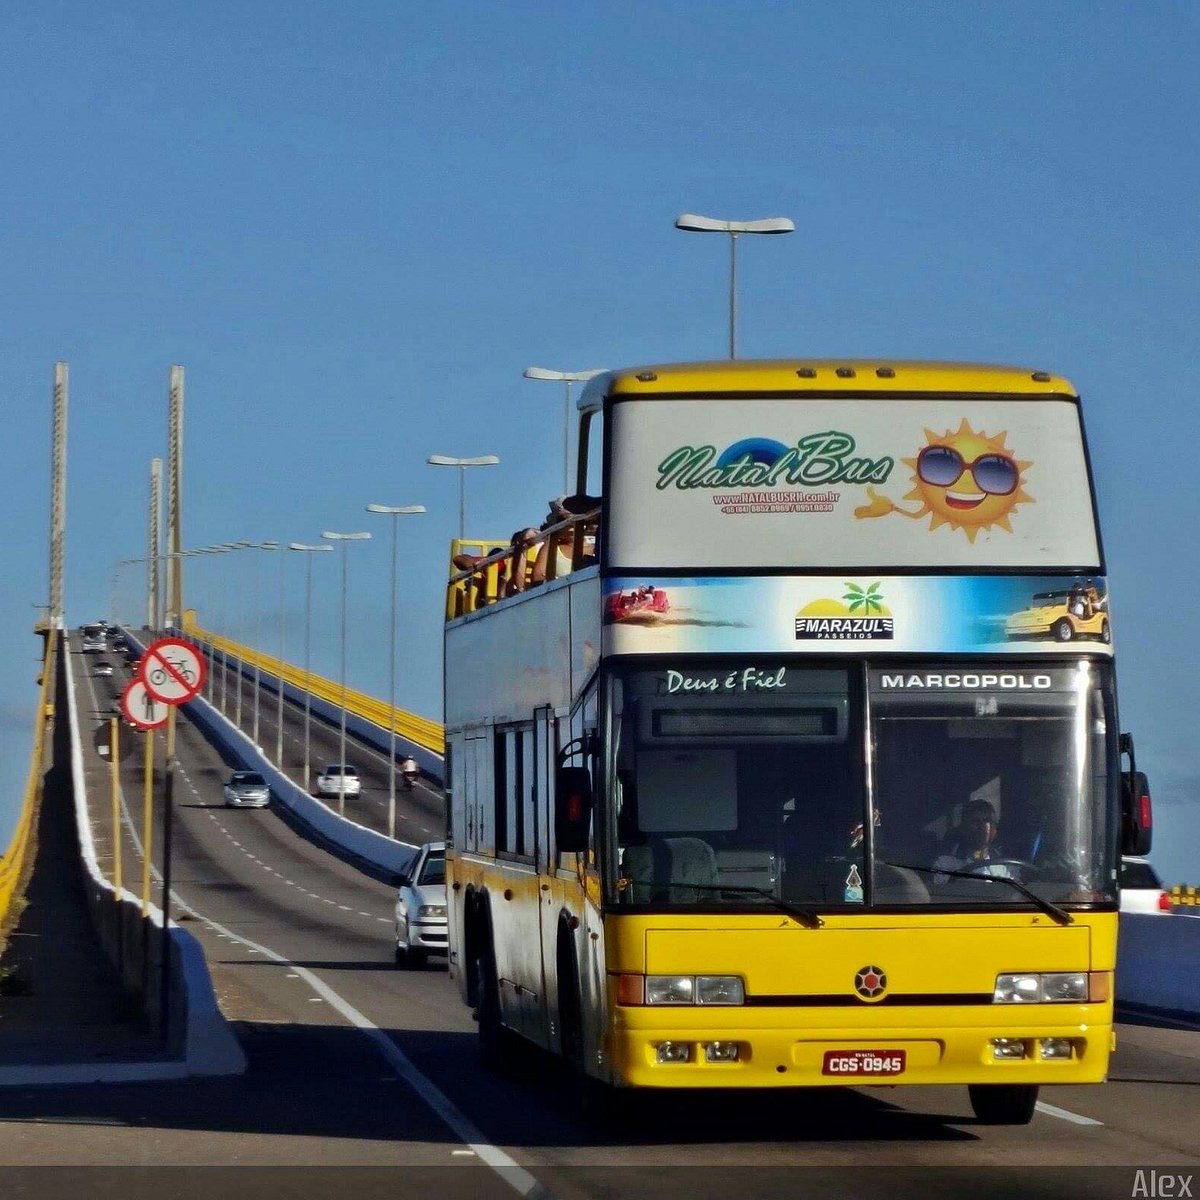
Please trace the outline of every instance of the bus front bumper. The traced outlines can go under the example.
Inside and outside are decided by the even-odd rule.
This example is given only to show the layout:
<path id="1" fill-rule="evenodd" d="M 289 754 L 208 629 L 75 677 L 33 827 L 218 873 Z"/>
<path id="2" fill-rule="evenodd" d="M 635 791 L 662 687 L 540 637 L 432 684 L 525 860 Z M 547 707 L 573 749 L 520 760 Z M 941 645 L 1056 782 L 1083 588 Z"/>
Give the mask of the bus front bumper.
<path id="1" fill-rule="evenodd" d="M 1111 1009 L 1098 1005 L 1025 1006 L 1020 1010 L 985 1007 L 966 1016 L 963 1009 L 923 1010 L 919 1024 L 869 1022 L 874 1027 L 813 1023 L 814 1011 L 772 1011 L 770 1023 L 762 1021 L 762 1010 L 731 1008 L 719 1013 L 685 1014 L 679 1009 L 621 1008 L 607 1048 L 612 1082 L 634 1087 L 697 1088 L 932 1085 L 959 1084 L 1080 1084 L 1104 1081 L 1113 1039 Z M 826 1019 L 845 1015 L 825 1013 Z"/>

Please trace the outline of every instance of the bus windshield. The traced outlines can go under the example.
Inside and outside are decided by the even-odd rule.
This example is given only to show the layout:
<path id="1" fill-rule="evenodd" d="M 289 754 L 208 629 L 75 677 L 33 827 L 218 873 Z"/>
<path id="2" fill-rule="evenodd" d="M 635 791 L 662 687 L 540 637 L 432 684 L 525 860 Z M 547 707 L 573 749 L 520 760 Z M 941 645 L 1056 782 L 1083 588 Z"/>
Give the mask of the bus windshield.
<path id="1" fill-rule="evenodd" d="M 772 898 L 822 908 L 1028 906 L 1030 901 L 1008 878 L 1054 904 L 1114 901 L 1116 763 L 1112 687 L 1107 667 L 1086 663 L 1067 668 L 969 670 L 868 670 L 861 664 L 834 667 L 710 661 L 697 665 L 617 669 L 609 684 L 609 773 L 614 835 L 612 894 L 619 905 L 767 905 Z M 863 737 L 863 714 L 869 710 L 870 738 Z"/>

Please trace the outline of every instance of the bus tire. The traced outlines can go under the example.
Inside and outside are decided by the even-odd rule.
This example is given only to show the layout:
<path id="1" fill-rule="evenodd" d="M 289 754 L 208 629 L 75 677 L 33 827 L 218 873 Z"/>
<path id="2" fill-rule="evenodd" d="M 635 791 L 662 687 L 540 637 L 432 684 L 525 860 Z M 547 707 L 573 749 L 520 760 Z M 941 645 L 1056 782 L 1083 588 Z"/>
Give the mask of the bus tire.
<path id="1" fill-rule="evenodd" d="M 503 1025 L 501 1017 L 498 976 L 489 945 L 473 961 L 473 972 L 477 1001 L 476 1012 L 481 1060 L 486 1069 L 499 1074 L 506 1074 L 515 1064 L 515 1035 Z"/>
<path id="2" fill-rule="evenodd" d="M 581 991 L 569 937 L 564 936 L 559 944 L 559 990 L 563 1056 L 576 1111 L 583 1120 L 600 1127 L 616 1126 L 628 1107 L 620 1102 L 617 1088 L 591 1077 L 585 1067 L 585 1058 Z"/>
<path id="3" fill-rule="evenodd" d="M 1056 641 L 1061 642 L 1068 642 L 1072 640 L 1074 635 L 1074 629 L 1069 619 L 1064 617 L 1057 620 L 1052 627 L 1052 633 Z"/>
<path id="4" fill-rule="evenodd" d="M 997 1125 L 1025 1125 L 1030 1123 L 1035 1110 L 1039 1089 L 1037 1085 L 1006 1084 L 1002 1085 L 969 1085 L 968 1090 L 970 1101 L 977 1120 L 982 1124 Z"/>

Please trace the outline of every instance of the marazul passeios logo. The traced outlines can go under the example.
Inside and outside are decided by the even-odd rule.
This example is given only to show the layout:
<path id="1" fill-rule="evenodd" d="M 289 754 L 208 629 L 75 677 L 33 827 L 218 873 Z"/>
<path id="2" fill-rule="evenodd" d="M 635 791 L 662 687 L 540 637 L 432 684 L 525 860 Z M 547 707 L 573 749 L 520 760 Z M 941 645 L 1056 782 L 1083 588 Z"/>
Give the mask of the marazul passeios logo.
<path id="1" fill-rule="evenodd" d="M 683 445 L 670 452 L 659 464 L 657 487 L 661 491 L 673 486 L 681 490 L 697 488 L 773 488 L 777 486 L 813 486 L 840 483 L 885 483 L 890 476 L 896 461 L 890 456 L 873 458 L 856 455 L 857 443 L 852 435 L 835 430 L 803 435 L 790 447 L 776 440 L 759 437 L 742 439 L 720 452 L 712 445 Z"/>
<path id="2" fill-rule="evenodd" d="M 795 620 L 795 639 L 800 640 L 892 640 L 894 636 L 894 617 L 884 603 L 880 582 L 875 582 L 865 588 L 853 582 L 846 582 L 846 590 L 841 601 L 825 598 L 812 601 L 797 612 Z"/>

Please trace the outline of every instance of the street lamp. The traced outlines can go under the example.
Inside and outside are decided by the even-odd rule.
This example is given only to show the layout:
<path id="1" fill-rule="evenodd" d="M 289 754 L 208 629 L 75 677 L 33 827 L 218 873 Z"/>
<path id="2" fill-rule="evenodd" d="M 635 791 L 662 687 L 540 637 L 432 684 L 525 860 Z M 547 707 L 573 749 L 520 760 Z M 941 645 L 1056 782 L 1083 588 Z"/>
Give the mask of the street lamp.
<path id="1" fill-rule="evenodd" d="M 348 587 L 347 578 L 347 541 L 368 540 L 372 537 L 369 532 L 357 532 L 345 533 L 325 531 L 320 535 L 327 540 L 342 542 L 341 599 L 341 710 L 339 753 L 339 814 L 344 816 L 345 786 L 346 696 L 346 608 Z"/>
<path id="2" fill-rule="evenodd" d="M 220 612 L 220 626 L 221 632 L 227 643 L 222 652 L 221 690 L 220 707 L 222 714 L 227 716 L 227 698 L 229 666 L 229 646 L 234 640 L 229 633 L 232 622 L 232 613 L 228 595 L 228 581 L 222 573 Z M 229 542 L 220 544 L 217 548 L 219 553 L 226 553 L 242 548 L 236 543 Z"/>
<path id="3" fill-rule="evenodd" d="M 366 506 L 366 511 L 375 514 L 390 515 L 392 519 L 391 564 L 390 691 L 390 725 L 388 837 L 395 838 L 396 791 L 395 732 L 396 714 L 396 616 L 397 576 L 397 536 L 398 518 L 403 515 L 423 514 L 427 511 L 423 505 L 389 506 L 372 503 Z"/>
<path id="4" fill-rule="evenodd" d="M 537 380 L 565 382 L 563 449 L 564 454 L 563 471 L 563 495 L 572 495 L 569 470 L 569 433 L 571 422 L 571 385 L 575 382 L 583 382 L 603 373 L 603 368 L 577 372 L 568 372 L 556 371 L 539 367 L 528 367 L 523 373 L 525 378 Z"/>
<path id="5" fill-rule="evenodd" d="M 304 663 L 305 679 L 304 767 L 304 787 L 307 793 L 310 789 L 310 736 L 311 680 L 310 662 L 311 640 L 312 559 L 311 554 L 317 552 L 331 552 L 333 547 L 324 544 L 312 545 L 294 542 L 289 544 L 289 550 L 305 552 L 308 556 L 306 560 L 306 602 Z"/>
<path id="6" fill-rule="evenodd" d="M 243 674 L 244 662 L 243 651 L 246 635 L 246 604 L 244 588 L 239 588 L 238 593 L 240 598 L 238 608 L 238 635 L 235 640 L 237 668 L 235 672 L 235 686 L 236 690 L 235 707 L 235 723 L 240 731 L 242 715 Z M 242 539 L 233 544 L 236 550 L 254 549 L 257 545 L 252 540 Z"/>
<path id="7" fill-rule="evenodd" d="M 461 542 L 465 537 L 465 488 L 464 483 L 465 469 L 469 467 L 499 465 L 500 459 L 495 455 L 486 455 L 470 458 L 458 458 L 444 455 L 432 454 L 427 457 L 427 465 L 459 467 L 459 513 L 460 519 L 459 538 Z"/>
<path id="8" fill-rule="evenodd" d="M 220 590 L 219 586 L 213 593 L 213 608 L 211 616 L 206 618 L 205 623 L 209 626 L 208 653 L 209 660 L 208 679 L 207 679 L 210 703 L 215 703 L 216 682 L 215 677 L 215 647 L 216 603 L 215 592 Z M 218 545 L 198 548 L 195 553 L 201 555 L 219 555 L 227 552 L 224 546 Z"/>
<path id="9" fill-rule="evenodd" d="M 689 213 L 685 213 L 676 219 L 675 227 L 684 231 L 726 233 L 730 238 L 729 338 L 729 357 L 736 360 L 736 251 L 738 238 L 744 234 L 786 234 L 794 231 L 794 223 L 788 218 L 780 217 L 740 222 L 720 220 Z"/>
<path id="10" fill-rule="evenodd" d="M 254 577 L 254 602 L 255 606 L 254 637 L 255 670 L 254 679 L 253 733 L 252 738 L 254 746 L 259 749 L 259 726 L 261 675 L 261 619 L 262 611 L 260 587 L 260 557 L 256 554 Z M 253 548 L 262 551 L 278 549 L 278 543 L 274 541 L 264 541 L 256 544 Z"/>

